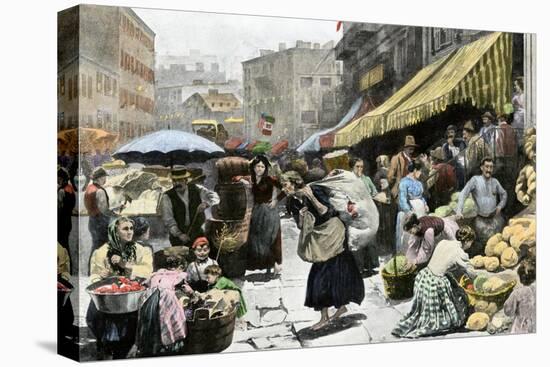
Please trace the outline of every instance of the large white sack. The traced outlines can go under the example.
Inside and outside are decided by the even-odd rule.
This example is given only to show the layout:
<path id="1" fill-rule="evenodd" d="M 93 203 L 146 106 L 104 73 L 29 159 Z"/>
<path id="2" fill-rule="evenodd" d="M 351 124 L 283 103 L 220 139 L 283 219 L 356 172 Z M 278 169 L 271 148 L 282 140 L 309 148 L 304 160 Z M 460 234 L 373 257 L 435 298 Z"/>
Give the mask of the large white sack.
<path id="1" fill-rule="evenodd" d="M 330 199 L 331 203 L 338 212 L 340 217 L 348 227 L 348 245 L 352 251 L 362 248 L 373 242 L 377 232 L 379 224 L 379 214 L 376 206 L 362 180 L 356 177 L 352 172 L 344 171 L 339 171 L 337 175 L 325 178 L 314 183 L 314 185 L 325 187 L 331 190 L 332 195 Z M 347 209 L 348 199 L 356 204 L 358 216 L 353 219 Z"/>

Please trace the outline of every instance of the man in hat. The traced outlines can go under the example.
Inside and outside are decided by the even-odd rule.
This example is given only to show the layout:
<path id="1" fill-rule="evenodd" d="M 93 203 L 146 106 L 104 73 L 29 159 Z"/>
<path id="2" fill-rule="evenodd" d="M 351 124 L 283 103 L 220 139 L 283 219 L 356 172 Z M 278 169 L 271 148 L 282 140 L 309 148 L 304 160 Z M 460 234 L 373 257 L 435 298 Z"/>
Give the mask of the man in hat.
<path id="1" fill-rule="evenodd" d="M 466 144 L 463 139 L 457 137 L 457 129 L 455 125 L 449 125 L 446 130 L 446 142 L 442 145 L 445 161 L 449 163 L 454 167 L 457 179 L 458 189 L 462 189 L 465 183 L 464 173 L 465 167 L 465 162 L 464 155 L 459 154 L 466 148 Z"/>
<path id="2" fill-rule="evenodd" d="M 414 136 L 409 135 L 405 137 L 405 143 L 402 151 L 392 157 L 389 170 L 387 176 L 388 182 L 391 188 L 392 197 L 397 200 L 399 192 L 399 184 L 402 178 L 408 175 L 408 166 L 413 160 L 413 155 L 416 147 L 419 147 L 415 142 Z"/>
<path id="3" fill-rule="evenodd" d="M 465 122 L 463 129 L 463 136 L 468 148 L 464 149 L 466 179 L 468 179 L 477 173 L 482 159 L 490 155 L 490 151 L 489 148 L 482 137 L 478 134 L 476 132 L 473 122 L 469 120 Z"/>
<path id="4" fill-rule="evenodd" d="M 490 147 L 492 152 L 495 144 L 496 132 L 496 127 L 494 124 L 494 116 L 488 111 L 481 116 L 483 125 L 479 133 L 483 138 L 486 144 Z"/>
<path id="5" fill-rule="evenodd" d="M 503 188 L 497 179 L 493 177 L 494 164 L 493 159 L 489 157 L 485 157 L 480 163 L 481 175 L 476 175 L 470 179 L 460 194 L 456 211 L 456 219 L 462 219 L 465 200 L 471 193 L 477 208 L 477 216 L 474 222 L 474 229 L 476 233 L 476 241 L 477 247 L 472 249 L 472 255 L 481 254 L 488 239 L 495 234 L 501 232 L 504 226 L 505 221 L 501 213 L 507 202 L 507 193 Z"/>
<path id="6" fill-rule="evenodd" d="M 169 233 L 169 239 L 172 246 L 185 246 L 190 247 L 194 239 L 205 234 L 202 227 L 206 219 L 205 210 L 210 207 L 219 204 L 219 197 L 216 192 L 211 191 L 200 185 L 189 182 L 192 176 L 191 172 L 184 167 L 174 167 L 171 172 L 171 176 L 173 187 L 162 195 L 161 209 L 163 221 Z"/>
<path id="7" fill-rule="evenodd" d="M 98 167 L 91 174 L 92 183 L 87 186 L 84 197 L 84 203 L 88 213 L 89 219 L 88 227 L 92 237 L 93 248 L 92 251 L 100 247 L 108 241 L 108 226 L 111 218 L 116 215 L 109 209 L 109 198 L 107 193 L 103 186 L 105 185 L 107 174 L 106 170 L 102 167 Z"/>
<path id="8" fill-rule="evenodd" d="M 442 147 L 438 147 L 430 152 L 431 166 L 429 175 L 427 181 L 426 186 L 430 193 L 431 202 L 429 206 L 435 208 L 450 202 L 452 193 L 456 190 L 457 184 L 457 179 L 455 169 L 452 164 L 446 162 L 445 156 Z"/>

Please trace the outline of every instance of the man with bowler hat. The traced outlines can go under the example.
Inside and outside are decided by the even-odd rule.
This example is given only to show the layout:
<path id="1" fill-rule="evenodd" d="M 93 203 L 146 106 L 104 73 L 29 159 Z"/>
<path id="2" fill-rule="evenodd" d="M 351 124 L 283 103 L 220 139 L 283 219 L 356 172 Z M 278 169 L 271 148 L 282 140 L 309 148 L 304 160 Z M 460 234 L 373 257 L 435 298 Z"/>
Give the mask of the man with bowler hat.
<path id="1" fill-rule="evenodd" d="M 409 135 L 405 137 L 405 142 L 402 151 L 392 157 L 389 170 L 387 176 L 389 184 L 391 188 L 392 197 L 396 200 L 398 196 L 399 190 L 399 184 L 402 178 L 408 175 L 408 166 L 413 160 L 413 155 L 415 150 L 418 146 L 415 142 L 414 136 Z"/>

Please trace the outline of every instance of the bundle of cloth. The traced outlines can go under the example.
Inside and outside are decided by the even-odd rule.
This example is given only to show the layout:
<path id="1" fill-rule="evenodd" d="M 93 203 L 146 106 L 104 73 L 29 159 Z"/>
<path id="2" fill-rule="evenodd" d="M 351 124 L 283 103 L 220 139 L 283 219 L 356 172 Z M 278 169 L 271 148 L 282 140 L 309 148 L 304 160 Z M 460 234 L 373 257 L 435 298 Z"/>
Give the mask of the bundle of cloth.
<path id="1" fill-rule="evenodd" d="M 312 184 L 330 189 L 331 195 L 330 202 L 339 213 L 340 219 L 345 223 L 348 228 L 348 245 L 350 250 L 355 251 L 361 249 L 374 242 L 379 225 L 379 215 L 378 210 L 364 183 L 351 172 L 336 169 L 336 173 Z"/>

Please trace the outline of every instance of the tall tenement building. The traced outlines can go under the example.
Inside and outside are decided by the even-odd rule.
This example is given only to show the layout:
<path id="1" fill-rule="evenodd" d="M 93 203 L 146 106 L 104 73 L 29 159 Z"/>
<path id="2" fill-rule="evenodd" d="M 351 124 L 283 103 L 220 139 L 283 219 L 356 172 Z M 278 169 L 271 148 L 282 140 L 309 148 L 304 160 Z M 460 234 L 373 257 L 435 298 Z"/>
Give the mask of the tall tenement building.
<path id="1" fill-rule="evenodd" d="M 131 8 L 88 5 L 80 5 L 58 13 L 58 130 L 79 127 L 99 128 L 119 134 L 119 140 L 123 142 L 153 130 L 154 124 L 154 58 L 155 34 Z"/>
<path id="2" fill-rule="evenodd" d="M 337 124 L 336 101 L 337 95 L 334 91 L 341 82 L 342 75 L 340 62 L 336 61 L 332 42 L 326 44 L 322 47 L 317 43 L 297 41 L 296 47 L 286 49 L 286 44 L 280 43 L 278 52 L 271 50 L 260 50 L 260 56 L 243 62 L 243 75 L 245 134 L 248 139 L 264 139 L 274 143 L 283 139 L 288 140 L 291 147 L 297 146 L 307 137 L 322 128 Z M 262 113 L 275 118 L 272 136 L 263 136 L 257 125 Z"/>

